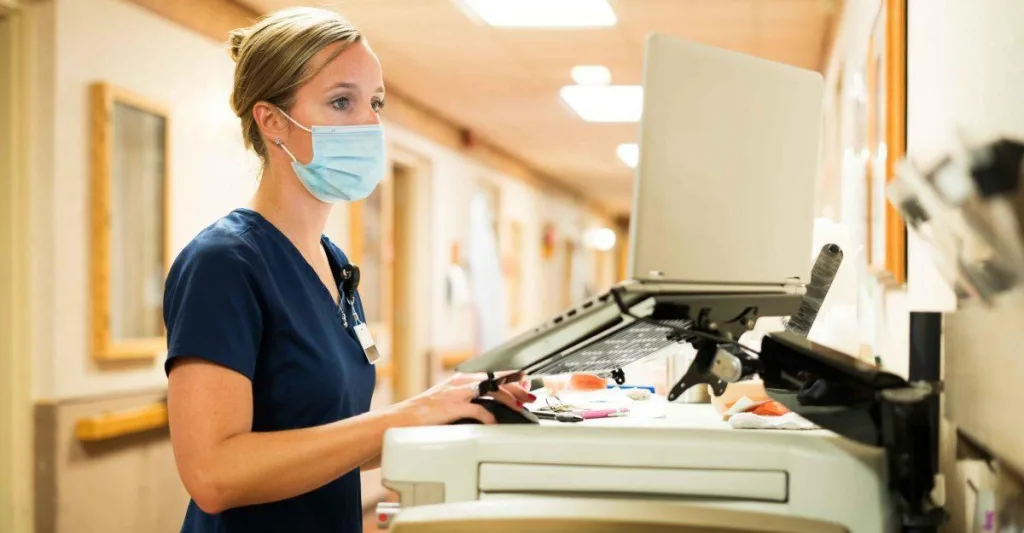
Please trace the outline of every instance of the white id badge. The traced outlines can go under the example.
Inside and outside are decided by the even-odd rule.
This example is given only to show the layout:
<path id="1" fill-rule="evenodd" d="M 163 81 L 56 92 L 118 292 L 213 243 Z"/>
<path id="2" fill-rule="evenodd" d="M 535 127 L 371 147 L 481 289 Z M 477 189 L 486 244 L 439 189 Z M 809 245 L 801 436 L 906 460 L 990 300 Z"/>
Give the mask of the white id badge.
<path id="1" fill-rule="evenodd" d="M 370 364 L 375 364 L 380 357 L 379 351 L 376 347 L 368 327 L 365 323 L 355 325 L 354 330 L 361 345 L 367 359 Z"/>

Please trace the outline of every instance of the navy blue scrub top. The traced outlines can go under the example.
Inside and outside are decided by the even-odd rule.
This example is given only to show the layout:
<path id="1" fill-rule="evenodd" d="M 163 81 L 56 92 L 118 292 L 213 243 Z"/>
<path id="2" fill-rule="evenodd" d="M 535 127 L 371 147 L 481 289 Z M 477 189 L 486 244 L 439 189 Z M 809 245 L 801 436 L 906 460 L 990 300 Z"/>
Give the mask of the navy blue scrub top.
<path id="1" fill-rule="evenodd" d="M 375 369 L 367 360 L 354 331 L 355 321 L 348 302 L 338 305 L 311 266 L 282 232 L 253 210 L 237 209 L 201 231 L 176 258 L 165 285 L 164 314 L 168 337 L 168 358 L 164 368 L 168 375 L 175 357 L 199 357 L 241 373 L 252 382 L 254 432 L 278 431 L 322 425 L 368 412 L 375 384 Z M 187 533 L 256 533 L 261 532 L 346 533 L 362 531 L 360 476 L 358 468 L 314 491 L 282 501 L 231 509 L 216 515 L 206 514 L 191 500 L 181 532 Z M 337 283 L 348 258 L 326 237 L 321 238 Z M 365 316 L 358 294 L 354 303 L 360 319 Z M 348 325 L 343 324 L 341 312 L 347 313 Z"/>

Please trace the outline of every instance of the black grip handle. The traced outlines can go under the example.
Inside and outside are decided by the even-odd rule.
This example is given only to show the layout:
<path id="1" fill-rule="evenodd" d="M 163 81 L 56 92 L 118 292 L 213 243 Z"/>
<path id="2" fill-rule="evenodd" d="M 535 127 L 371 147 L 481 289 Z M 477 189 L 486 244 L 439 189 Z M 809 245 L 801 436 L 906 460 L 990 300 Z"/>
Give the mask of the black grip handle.
<path id="1" fill-rule="evenodd" d="M 804 336 L 808 334 L 817 316 L 823 302 L 837 273 L 843 258 L 843 251 L 837 244 L 826 244 L 821 249 L 813 267 L 810 281 L 806 287 L 806 291 L 796 315 L 785 321 L 784 325 L 786 330 L 792 333 Z"/>

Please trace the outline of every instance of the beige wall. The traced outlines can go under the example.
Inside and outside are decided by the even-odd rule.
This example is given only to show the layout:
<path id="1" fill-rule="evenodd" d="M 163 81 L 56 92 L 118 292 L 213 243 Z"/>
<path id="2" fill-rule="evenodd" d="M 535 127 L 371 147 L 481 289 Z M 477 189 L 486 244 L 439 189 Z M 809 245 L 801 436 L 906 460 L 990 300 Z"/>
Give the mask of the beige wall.
<path id="1" fill-rule="evenodd" d="M 84 443 L 75 438 L 74 431 L 76 420 L 102 412 L 129 409 L 162 399 L 161 391 L 39 404 L 36 409 L 36 533 L 116 533 L 125 532 L 170 533 L 179 531 L 189 497 L 179 481 L 166 428 L 105 441 Z"/>

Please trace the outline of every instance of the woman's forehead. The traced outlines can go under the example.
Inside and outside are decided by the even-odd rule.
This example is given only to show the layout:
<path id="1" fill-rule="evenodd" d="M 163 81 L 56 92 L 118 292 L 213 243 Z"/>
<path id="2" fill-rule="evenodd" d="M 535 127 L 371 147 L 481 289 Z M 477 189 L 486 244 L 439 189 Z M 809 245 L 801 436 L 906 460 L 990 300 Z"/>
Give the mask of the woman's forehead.
<path id="1" fill-rule="evenodd" d="M 383 87 L 383 78 L 379 62 L 374 53 L 363 41 L 351 44 L 341 43 L 335 43 L 326 47 L 315 55 L 310 61 L 310 68 L 318 70 L 317 74 L 310 81 L 310 85 L 326 90 L 339 86 L 344 86 L 361 89 L 370 92 L 375 92 Z M 339 51 L 344 46 L 344 50 Z"/>

